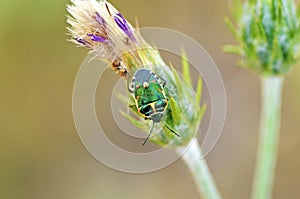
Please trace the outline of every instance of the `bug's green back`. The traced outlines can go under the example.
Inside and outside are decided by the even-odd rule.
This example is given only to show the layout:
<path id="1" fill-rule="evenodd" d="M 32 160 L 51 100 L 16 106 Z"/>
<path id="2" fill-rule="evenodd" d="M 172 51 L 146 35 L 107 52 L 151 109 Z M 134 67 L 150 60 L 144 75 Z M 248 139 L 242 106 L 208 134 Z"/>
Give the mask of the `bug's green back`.
<path id="1" fill-rule="evenodd" d="M 163 86 L 161 81 L 157 75 L 148 69 L 139 69 L 134 75 L 132 82 L 132 88 L 134 91 L 134 98 L 136 103 L 136 107 L 140 115 L 142 115 L 145 119 L 149 119 L 155 122 L 160 122 L 168 105 L 168 101 L 165 95 Z"/>
<path id="2" fill-rule="evenodd" d="M 163 93 L 161 85 L 157 82 L 153 83 L 149 83 L 149 87 L 145 88 L 144 88 L 142 84 L 141 85 L 137 90 L 136 88 L 134 95 L 135 95 L 135 99 L 137 99 L 137 103 L 138 107 L 136 108 L 139 108 L 144 105 L 146 105 L 159 100 L 161 99 L 165 99 L 165 97 Z"/>

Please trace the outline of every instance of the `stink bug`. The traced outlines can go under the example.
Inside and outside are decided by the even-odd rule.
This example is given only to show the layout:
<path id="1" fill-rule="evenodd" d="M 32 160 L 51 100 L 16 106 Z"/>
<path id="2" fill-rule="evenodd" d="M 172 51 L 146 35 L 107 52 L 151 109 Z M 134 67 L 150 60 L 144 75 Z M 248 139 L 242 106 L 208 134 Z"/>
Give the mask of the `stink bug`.
<path id="1" fill-rule="evenodd" d="M 135 105 L 138 112 L 144 119 L 148 120 L 152 120 L 153 122 L 151 129 L 143 144 L 144 145 L 147 141 L 151 134 L 153 130 L 155 123 L 163 122 L 164 125 L 173 133 L 177 136 L 180 137 L 177 133 L 168 126 L 162 119 L 167 109 L 168 105 L 168 100 L 165 94 L 164 88 L 167 81 L 164 80 L 149 69 L 141 68 L 136 71 L 133 76 L 130 84 L 128 81 L 128 90 L 134 95 Z"/>

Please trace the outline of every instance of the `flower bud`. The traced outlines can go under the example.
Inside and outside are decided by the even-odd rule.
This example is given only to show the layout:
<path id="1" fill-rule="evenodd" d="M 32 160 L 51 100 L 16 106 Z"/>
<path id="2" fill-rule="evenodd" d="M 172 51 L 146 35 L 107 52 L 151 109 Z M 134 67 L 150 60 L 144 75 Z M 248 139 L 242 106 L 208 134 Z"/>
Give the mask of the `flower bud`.
<path id="1" fill-rule="evenodd" d="M 234 0 L 233 15 L 236 22 L 236 27 L 231 23 L 229 19 L 226 19 L 227 24 L 234 35 L 238 43 L 238 46 L 233 46 L 229 45 L 224 47 L 224 51 L 241 55 L 243 59 L 238 63 L 242 66 L 255 71 L 264 75 L 281 75 L 286 74 L 299 59 L 300 30 L 299 23 L 299 13 L 297 13 L 295 3 L 291 0 L 256 0 L 247 1 L 243 4 L 238 0 Z"/>

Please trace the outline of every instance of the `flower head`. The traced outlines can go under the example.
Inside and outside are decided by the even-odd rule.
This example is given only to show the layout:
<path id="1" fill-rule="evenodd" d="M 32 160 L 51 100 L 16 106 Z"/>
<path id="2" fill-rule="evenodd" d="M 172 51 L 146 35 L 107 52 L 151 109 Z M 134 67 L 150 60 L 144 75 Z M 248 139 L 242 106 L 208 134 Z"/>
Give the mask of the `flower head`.
<path id="1" fill-rule="evenodd" d="M 85 47 L 89 49 L 97 56 L 113 61 L 117 57 L 121 56 L 124 51 L 129 51 L 132 45 L 138 41 L 139 35 L 135 33 L 134 29 L 126 20 L 117 9 L 116 9 L 108 2 L 104 0 L 96 1 L 98 0 L 71 0 L 72 4 L 67 6 L 68 13 L 69 13 L 67 21 L 71 27 L 67 28 L 72 37 L 72 41 L 82 47 Z"/>
<path id="2" fill-rule="evenodd" d="M 238 46 L 225 46 L 225 51 L 238 54 L 242 56 L 241 65 L 254 70 L 265 75 L 279 75 L 287 73 L 290 69 L 298 60 L 300 56 L 299 51 L 300 39 L 300 35 L 299 12 L 297 15 L 296 6 L 292 0 L 266 0 L 246 1 L 243 5 L 239 0 L 235 0 L 233 13 L 236 21 L 236 27 L 227 19 L 226 21 L 239 44 Z"/>

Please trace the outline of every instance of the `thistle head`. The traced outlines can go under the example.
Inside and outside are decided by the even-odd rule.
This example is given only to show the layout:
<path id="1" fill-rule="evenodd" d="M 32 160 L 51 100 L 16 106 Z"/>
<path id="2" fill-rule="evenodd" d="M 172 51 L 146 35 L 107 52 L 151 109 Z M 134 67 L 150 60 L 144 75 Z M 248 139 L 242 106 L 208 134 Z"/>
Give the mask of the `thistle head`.
<path id="1" fill-rule="evenodd" d="M 70 25 L 68 30 L 72 38 L 71 40 L 79 46 L 88 48 L 96 56 L 107 59 L 114 62 L 116 57 L 124 66 L 132 74 L 140 68 L 145 68 L 152 71 L 167 82 L 167 85 L 163 92 L 162 86 L 156 87 L 158 93 L 163 93 L 162 101 L 159 107 L 168 107 L 163 109 L 163 113 L 154 113 L 151 118 L 142 117 L 140 112 L 136 106 L 130 106 L 137 117 L 132 117 L 132 115 L 123 113 L 124 116 L 131 122 L 148 133 L 154 123 L 162 128 L 153 128 L 154 136 L 150 138 L 151 141 L 163 146 L 168 145 L 173 147 L 185 145 L 195 136 L 201 119 L 205 111 L 205 107 L 200 108 L 201 88 L 202 88 L 201 79 L 199 82 L 196 95 L 193 89 L 189 71 L 189 67 L 186 57 L 183 65 L 184 77 L 182 78 L 178 75 L 176 70 L 167 66 L 162 59 L 157 49 L 154 48 L 147 44 L 139 34 L 127 21 L 120 12 L 105 0 L 71 0 L 72 4 L 67 7 L 69 15 L 67 21 Z M 124 101 L 126 105 L 136 104 L 136 99 L 129 93 L 130 103 L 127 97 Z M 152 87 L 151 82 L 143 81 L 143 78 L 139 81 L 142 83 L 141 87 L 145 88 Z M 151 104 L 151 94 L 144 96 Z M 181 136 L 177 138 L 177 133 Z M 167 99 L 167 103 L 163 101 Z M 144 77 L 143 75 L 138 77 Z"/>
<path id="2" fill-rule="evenodd" d="M 290 0 L 251 0 L 241 4 L 240 0 L 235 0 L 232 11 L 236 26 L 227 18 L 226 22 L 238 42 L 237 46 L 228 45 L 223 48 L 227 52 L 238 54 L 242 56 L 240 63 L 243 67 L 254 70 L 264 75 L 281 75 L 286 74 L 299 59 L 300 32 L 299 15 L 296 10 L 296 6 L 294 2 Z"/>
<path id="3" fill-rule="evenodd" d="M 79 46 L 88 48 L 90 52 L 101 58 L 105 58 L 111 61 L 116 57 L 120 56 L 123 52 L 130 49 L 134 43 L 138 42 L 139 36 L 134 32 L 134 28 L 129 24 L 119 11 L 108 2 L 104 0 L 96 1 L 98 0 L 71 0 L 72 4 L 67 6 L 67 10 L 69 14 L 67 17 L 67 23 L 71 26 L 67 27 L 68 31 L 71 36 L 71 40 Z"/>

